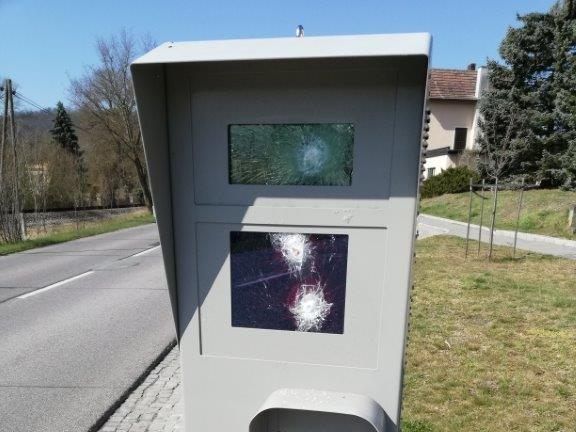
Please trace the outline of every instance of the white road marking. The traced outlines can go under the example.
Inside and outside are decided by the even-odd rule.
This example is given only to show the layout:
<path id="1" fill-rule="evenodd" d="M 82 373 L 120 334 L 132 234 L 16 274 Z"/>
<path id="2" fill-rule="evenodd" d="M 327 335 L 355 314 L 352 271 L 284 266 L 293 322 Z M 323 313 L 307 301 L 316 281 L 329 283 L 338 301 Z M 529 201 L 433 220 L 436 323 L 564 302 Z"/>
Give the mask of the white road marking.
<path id="1" fill-rule="evenodd" d="M 63 285 L 95 273 L 94 269 L 78 275 L 55 283 L 31 292 L 22 295 L 17 297 L 19 299 L 24 299 Z M 130 258 L 142 256 L 160 248 L 160 245 L 150 248 L 127 258 Z"/>
<path id="2" fill-rule="evenodd" d="M 17 297 L 19 299 L 24 299 L 41 293 L 46 291 L 63 285 L 68 283 L 79 279 L 94 273 L 95 271 L 91 270 L 81 274 L 55 283 L 42 288 L 22 295 Z"/>
<path id="3" fill-rule="evenodd" d="M 160 246 L 160 245 L 153 247 L 149 249 L 147 249 L 141 252 L 131 256 L 128 258 L 132 258 L 142 256 L 147 254 L 161 247 Z"/>

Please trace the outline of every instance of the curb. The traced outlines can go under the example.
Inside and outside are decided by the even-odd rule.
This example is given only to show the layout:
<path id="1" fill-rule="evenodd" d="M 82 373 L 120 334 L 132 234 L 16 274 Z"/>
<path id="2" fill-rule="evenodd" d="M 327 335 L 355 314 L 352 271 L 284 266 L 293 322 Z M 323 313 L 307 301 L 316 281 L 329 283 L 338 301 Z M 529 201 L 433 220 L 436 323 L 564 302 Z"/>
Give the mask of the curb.
<path id="1" fill-rule="evenodd" d="M 127 390 L 123 392 L 121 396 L 107 409 L 93 425 L 89 428 L 87 432 L 98 432 L 112 415 L 144 381 L 149 374 L 158 366 L 177 344 L 176 340 L 174 338 L 162 351 L 145 370 L 141 373 Z"/>

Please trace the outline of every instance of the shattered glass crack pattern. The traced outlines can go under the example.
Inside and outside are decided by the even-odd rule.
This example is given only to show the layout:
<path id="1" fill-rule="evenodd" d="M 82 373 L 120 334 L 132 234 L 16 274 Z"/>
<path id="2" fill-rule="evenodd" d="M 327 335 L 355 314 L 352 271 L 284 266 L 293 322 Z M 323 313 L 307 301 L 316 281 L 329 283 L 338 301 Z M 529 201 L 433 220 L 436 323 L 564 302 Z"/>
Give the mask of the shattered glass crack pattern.
<path id="1" fill-rule="evenodd" d="M 348 245 L 348 236 L 339 234 L 269 233 L 231 231 L 230 236 L 230 244 L 232 319 L 232 326 L 264 329 L 343 334 L 344 330 L 344 318 Z"/>
<path id="2" fill-rule="evenodd" d="M 323 288 L 320 284 L 315 285 L 301 285 L 297 292 L 294 304 L 290 306 L 289 310 L 293 314 L 297 327 L 297 331 L 320 331 L 324 323 L 330 312 L 333 303 L 328 303 L 325 299 Z"/>
<path id="3" fill-rule="evenodd" d="M 292 273 L 301 271 L 303 265 L 311 256 L 311 246 L 305 235 L 301 234 L 283 233 L 274 233 L 270 235 L 271 242 L 276 251 L 280 252 L 286 263 L 289 267 Z"/>
<path id="4" fill-rule="evenodd" d="M 229 184 L 272 185 L 342 186 L 350 186 L 352 182 L 354 134 L 354 125 L 350 123 L 325 123 L 321 124 L 261 124 L 229 125 Z"/>

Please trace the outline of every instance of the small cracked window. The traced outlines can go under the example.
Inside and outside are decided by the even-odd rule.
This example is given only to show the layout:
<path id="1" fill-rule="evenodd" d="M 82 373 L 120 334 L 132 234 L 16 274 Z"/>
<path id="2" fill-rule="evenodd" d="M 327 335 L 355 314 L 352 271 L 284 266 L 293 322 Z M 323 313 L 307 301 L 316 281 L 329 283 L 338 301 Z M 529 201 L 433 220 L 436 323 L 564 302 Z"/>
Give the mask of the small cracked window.
<path id="1" fill-rule="evenodd" d="M 350 123 L 327 123 L 325 124 L 256 124 L 230 125 L 228 133 L 229 139 L 229 184 L 266 185 L 348 186 L 352 184 L 354 131 L 354 125 Z"/>

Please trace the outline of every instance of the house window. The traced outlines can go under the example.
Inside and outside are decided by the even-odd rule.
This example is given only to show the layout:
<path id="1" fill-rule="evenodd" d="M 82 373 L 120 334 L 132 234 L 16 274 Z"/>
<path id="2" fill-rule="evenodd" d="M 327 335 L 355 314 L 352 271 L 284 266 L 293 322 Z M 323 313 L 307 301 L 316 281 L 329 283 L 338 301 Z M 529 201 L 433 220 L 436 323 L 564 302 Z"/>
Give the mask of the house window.
<path id="1" fill-rule="evenodd" d="M 428 168 L 428 178 L 432 177 L 436 174 L 435 173 L 436 168 L 434 167 L 430 167 L 432 168 Z"/>
<path id="2" fill-rule="evenodd" d="M 467 128 L 455 128 L 455 134 L 453 150 L 463 150 L 466 148 L 467 134 Z"/>

